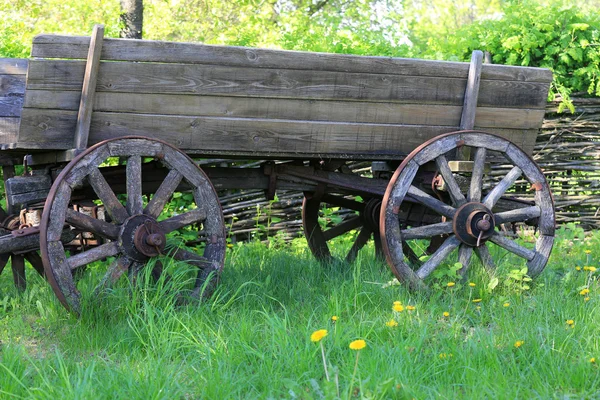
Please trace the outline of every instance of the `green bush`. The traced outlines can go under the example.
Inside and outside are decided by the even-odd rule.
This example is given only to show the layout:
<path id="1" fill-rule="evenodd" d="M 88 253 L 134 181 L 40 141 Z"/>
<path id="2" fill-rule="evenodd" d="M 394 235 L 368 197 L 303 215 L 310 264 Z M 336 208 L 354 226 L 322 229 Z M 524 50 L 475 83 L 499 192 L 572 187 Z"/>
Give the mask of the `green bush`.
<path id="1" fill-rule="evenodd" d="M 468 60 L 473 49 L 486 50 L 492 54 L 494 63 L 548 68 L 553 71 L 554 77 L 549 96 L 560 94 L 564 100 L 562 106 L 573 109 L 568 96 L 575 92 L 585 92 L 591 95 L 600 96 L 600 14 L 593 12 L 586 13 L 574 6 L 565 6 L 558 3 L 543 5 L 531 0 L 511 2 L 504 10 L 502 19 L 481 21 L 464 27 L 451 37 L 444 40 L 430 42 L 429 52 L 447 59 L 454 55 L 463 60 Z"/>

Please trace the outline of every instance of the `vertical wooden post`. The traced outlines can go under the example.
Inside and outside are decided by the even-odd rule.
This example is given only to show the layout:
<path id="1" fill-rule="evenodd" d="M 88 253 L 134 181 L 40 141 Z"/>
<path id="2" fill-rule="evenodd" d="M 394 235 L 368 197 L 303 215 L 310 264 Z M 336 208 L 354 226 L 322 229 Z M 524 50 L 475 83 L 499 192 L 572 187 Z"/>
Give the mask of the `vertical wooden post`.
<path id="1" fill-rule="evenodd" d="M 474 128 L 476 112 L 482 67 L 483 55 L 483 51 L 475 50 L 472 54 L 464 100 L 460 124 L 460 130 L 470 130 Z"/>
<path id="2" fill-rule="evenodd" d="M 95 25 L 91 37 L 83 83 L 82 92 L 76 126 L 74 148 L 78 151 L 84 150 L 87 146 L 88 142 L 94 99 L 103 41 L 104 25 Z"/>

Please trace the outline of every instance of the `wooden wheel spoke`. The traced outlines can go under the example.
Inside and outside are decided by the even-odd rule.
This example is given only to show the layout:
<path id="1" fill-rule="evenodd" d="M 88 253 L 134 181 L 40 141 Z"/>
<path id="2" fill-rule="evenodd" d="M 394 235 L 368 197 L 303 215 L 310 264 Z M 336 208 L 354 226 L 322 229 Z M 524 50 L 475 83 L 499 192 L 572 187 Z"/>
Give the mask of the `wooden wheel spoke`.
<path id="1" fill-rule="evenodd" d="M 205 210 L 201 208 L 195 208 L 195 209 L 159 222 L 158 224 L 165 234 L 179 229 L 189 225 L 195 223 L 201 222 L 205 220 L 207 215 Z"/>
<path id="2" fill-rule="evenodd" d="M 431 238 L 433 236 L 447 234 L 449 234 L 453 232 L 452 222 L 443 222 L 439 223 L 406 229 L 401 231 L 401 236 L 402 240 L 423 239 Z"/>
<path id="3" fill-rule="evenodd" d="M 108 287 L 112 287 L 116 282 L 129 268 L 132 263 L 130 259 L 124 256 L 121 256 L 112 262 L 99 284 L 98 284 L 94 290 L 94 294 L 98 294 L 101 290 Z"/>
<path id="4" fill-rule="evenodd" d="M 447 217 L 452 219 L 456 212 L 455 208 L 446 204 L 424 192 L 416 187 L 411 185 L 408 192 L 411 198 L 427 207 L 432 210 L 437 212 L 443 216 Z"/>
<path id="5" fill-rule="evenodd" d="M 459 275 L 464 276 L 462 277 L 466 276 L 466 273 L 469 267 L 470 262 L 473 252 L 473 248 L 465 244 L 461 244 L 459 248 L 459 254 L 458 261 L 462 264 L 462 268 L 458 271 Z"/>
<path id="6" fill-rule="evenodd" d="M 20 291 L 24 291 L 26 288 L 26 282 L 24 256 L 22 255 L 12 254 L 11 259 L 11 265 L 15 287 Z"/>
<path id="7" fill-rule="evenodd" d="M 71 270 L 75 269 L 81 266 L 109 257 L 116 255 L 120 252 L 117 242 L 111 242 L 95 247 L 83 252 L 77 254 L 69 258 L 68 258 L 67 262 Z"/>
<path id="8" fill-rule="evenodd" d="M 516 166 L 511 169 L 503 179 L 486 195 L 482 203 L 491 210 L 493 207 L 504 193 L 509 189 L 522 174 L 522 170 Z"/>
<path id="9" fill-rule="evenodd" d="M 467 202 L 462 192 L 460 188 L 456 181 L 450 168 L 447 160 L 444 155 L 441 155 L 436 158 L 436 165 L 439 171 L 443 178 L 447 188 L 450 196 L 454 205 L 458 207 Z"/>
<path id="10" fill-rule="evenodd" d="M 507 238 L 496 232 L 488 239 L 494 243 L 503 248 L 517 255 L 530 261 L 535 257 L 536 252 L 532 250 L 526 248 Z"/>
<path id="11" fill-rule="evenodd" d="M 495 222 L 497 225 L 510 222 L 523 222 L 535 218 L 539 217 L 541 214 L 541 208 L 538 206 L 532 206 L 498 213 L 494 215 Z"/>
<path id="12" fill-rule="evenodd" d="M 126 209 L 130 216 L 141 214 L 143 209 L 142 190 L 142 161 L 141 156 L 133 155 L 128 158 L 126 169 L 126 186 L 127 194 Z"/>
<path id="13" fill-rule="evenodd" d="M 480 202 L 482 193 L 482 186 L 485 163 L 487 150 L 483 146 L 475 149 L 473 168 L 467 200 L 470 202 Z"/>
<path id="14" fill-rule="evenodd" d="M 359 251 L 364 247 L 370 238 L 373 232 L 365 225 L 361 230 L 354 242 L 346 257 L 346 261 L 351 263 L 355 260 L 357 256 Z"/>
<path id="15" fill-rule="evenodd" d="M 173 259 L 180 261 L 185 262 L 198 267 L 202 269 L 209 268 L 214 268 L 213 262 L 212 262 L 206 258 L 199 255 L 191 251 L 187 250 L 183 248 L 178 248 L 172 255 Z"/>
<path id="16" fill-rule="evenodd" d="M 337 225 L 323 232 L 324 241 L 328 241 L 352 230 L 360 227 L 364 224 L 359 216 L 355 216 L 350 218 L 343 221 Z"/>
<path id="17" fill-rule="evenodd" d="M 402 246 L 403 254 L 407 257 L 409 261 L 412 265 L 416 266 L 420 265 L 420 258 L 410 246 L 407 242 L 402 242 Z"/>
<path id="18" fill-rule="evenodd" d="M 322 196 L 321 201 L 322 202 L 330 204 L 348 209 L 355 211 L 362 212 L 365 207 L 365 202 L 360 202 L 340 196 L 326 194 Z"/>
<path id="19" fill-rule="evenodd" d="M 112 239 L 118 239 L 120 228 L 116 225 L 94 218 L 69 208 L 66 212 L 66 222 L 75 227 L 84 231 L 91 232 L 99 235 L 105 238 Z"/>
<path id="20" fill-rule="evenodd" d="M 485 243 L 478 247 L 474 248 L 475 252 L 480 259 L 485 269 L 491 274 L 495 273 L 496 267 L 495 263 L 492 257 L 486 244 Z"/>
<path id="21" fill-rule="evenodd" d="M 120 224 L 122 224 L 129 216 L 127 211 L 119 201 L 99 169 L 96 167 L 91 169 L 88 179 L 94 191 L 103 204 L 105 208 L 113 220 Z"/>
<path id="22" fill-rule="evenodd" d="M 5 254 L 0 254 L 0 274 L 2 273 L 10 258 L 10 254 L 8 253 L 3 253 Z"/>
<path id="23" fill-rule="evenodd" d="M 455 249 L 460 245 L 459 239 L 454 236 L 452 236 L 447 239 L 444 242 L 439 248 L 419 269 L 415 274 L 421 279 L 423 279 L 430 275 L 441 262 Z"/>
<path id="24" fill-rule="evenodd" d="M 171 197 L 181 182 L 183 177 L 183 175 L 176 170 L 170 170 L 166 177 L 149 202 L 143 212 L 157 219 L 160 214 Z"/>
<path id="25" fill-rule="evenodd" d="M 43 262 L 40 256 L 37 251 L 33 251 L 31 252 L 25 253 L 25 258 L 39 274 L 43 277 L 45 277 L 45 273 L 43 265 Z"/>

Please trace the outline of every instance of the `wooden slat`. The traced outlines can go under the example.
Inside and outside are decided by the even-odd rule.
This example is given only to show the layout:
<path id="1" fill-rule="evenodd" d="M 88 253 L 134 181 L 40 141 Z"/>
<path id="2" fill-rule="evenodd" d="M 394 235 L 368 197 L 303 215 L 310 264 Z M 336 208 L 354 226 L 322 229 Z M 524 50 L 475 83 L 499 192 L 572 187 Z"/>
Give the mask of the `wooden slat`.
<path id="1" fill-rule="evenodd" d="M 27 71 L 27 67 L 28 61 L 27 59 L 7 58 L 0 58 L 0 74 L 21 75 L 26 75 Z"/>
<path id="2" fill-rule="evenodd" d="M 175 63 L 198 63 L 215 65 L 248 66 L 259 68 L 296 69 L 299 65 L 308 70 L 321 71 L 362 72 L 403 75 L 413 75 L 467 78 L 468 63 L 434 61 L 384 57 L 372 57 L 319 53 L 260 49 L 252 48 L 141 40 L 113 39 L 106 39 L 101 56 L 103 60 L 137 61 Z M 86 59 L 90 38 L 85 37 L 50 35 L 37 35 L 33 41 L 32 56 L 42 58 L 63 58 Z M 552 76 L 548 69 L 493 65 L 486 65 L 483 69 L 482 79 L 513 80 L 550 83 Z"/>
<path id="3" fill-rule="evenodd" d="M 13 143 L 17 142 L 17 139 L 19 131 L 19 121 L 20 121 L 18 117 L 0 117 L 0 143 L 4 146 Z"/>
<path id="4" fill-rule="evenodd" d="M 380 75 L 369 73 L 346 73 L 325 71 L 264 69 L 218 66 L 210 67 L 186 64 L 159 64 L 116 62 L 102 62 L 100 68 L 97 85 L 97 91 L 137 93 L 160 93 L 206 95 L 230 95 L 246 97 L 263 97 L 374 101 L 463 105 L 466 78 L 450 78 L 423 76 Z M 492 80 L 481 80 L 478 105 L 482 106 L 528 108 L 544 109 L 548 88 L 548 83 Z M 77 61 L 67 61 L 31 60 L 26 89 L 63 90 L 81 91 L 84 67 L 84 63 Z"/>
<path id="5" fill-rule="evenodd" d="M 459 126 L 462 106 L 444 105 L 381 103 L 355 101 L 351 102 L 316 100 L 278 99 L 265 98 L 260 100 L 238 97 L 120 93 L 101 92 L 95 94 L 94 111 L 174 115 L 303 120 L 366 123 L 424 125 L 436 125 Z M 477 112 L 477 128 L 538 129 L 543 119 L 544 109 L 517 109 L 478 107 Z M 80 93 L 73 91 L 28 90 L 24 107 L 72 110 L 77 110 L 79 103 Z"/>
<path id="6" fill-rule="evenodd" d="M 464 97 L 463 108 L 461 117 L 460 128 L 462 130 L 472 130 L 475 125 L 475 121 L 481 77 L 483 56 L 482 52 L 477 50 L 473 52 L 469 70 L 469 73 Z"/>
<path id="7" fill-rule="evenodd" d="M 87 146 L 95 93 L 98 73 L 100 64 L 100 54 L 103 42 L 104 29 L 104 25 L 95 25 L 93 31 L 87 58 L 84 76 L 83 77 L 82 89 L 74 141 L 74 148 L 78 150 L 84 150 Z"/>
<path id="8" fill-rule="evenodd" d="M 0 74 L 0 117 L 19 117 L 20 115 L 23 104 L 23 100 L 25 89 L 25 75 Z"/>
<path id="9" fill-rule="evenodd" d="M 141 135 L 162 139 L 189 153 L 198 154 L 249 155 L 255 157 L 284 155 L 302 157 L 309 154 L 313 157 L 324 155 L 335 155 L 342 158 L 350 158 L 357 155 L 369 159 L 393 159 L 406 154 L 427 140 L 440 134 L 457 130 L 458 126 L 435 126 L 343 123 L 257 119 L 173 116 L 95 112 L 92 119 L 89 145 L 111 138 L 128 135 Z M 21 122 L 19 147 L 33 149 L 68 149 L 72 144 L 72 134 L 76 119 L 76 111 L 24 109 Z M 491 129 L 489 131 L 503 136 L 530 151 L 525 142 L 530 135 L 535 141 L 535 131 Z"/>

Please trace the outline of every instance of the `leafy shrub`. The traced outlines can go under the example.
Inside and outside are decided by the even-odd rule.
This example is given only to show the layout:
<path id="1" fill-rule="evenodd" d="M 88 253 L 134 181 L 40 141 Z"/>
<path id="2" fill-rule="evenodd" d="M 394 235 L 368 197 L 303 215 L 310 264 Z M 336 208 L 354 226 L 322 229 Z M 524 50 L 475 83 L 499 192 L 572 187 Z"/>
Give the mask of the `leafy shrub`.
<path id="1" fill-rule="evenodd" d="M 447 58 L 454 54 L 463 60 L 468 60 L 472 51 L 476 49 L 486 50 L 492 54 L 493 63 L 550 68 L 553 72 L 554 78 L 549 94 L 550 98 L 559 93 L 565 100 L 562 105 L 574 110 L 568 99 L 571 92 L 586 92 L 600 97 L 600 14 L 591 12 L 587 14 L 573 5 L 565 6 L 558 2 L 548 5 L 543 5 L 532 0 L 512 1 L 504 10 L 504 15 L 501 19 L 481 21 L 464 27 L 454 35 L 442 41 L 432 42 L 430 51 Z"/>

